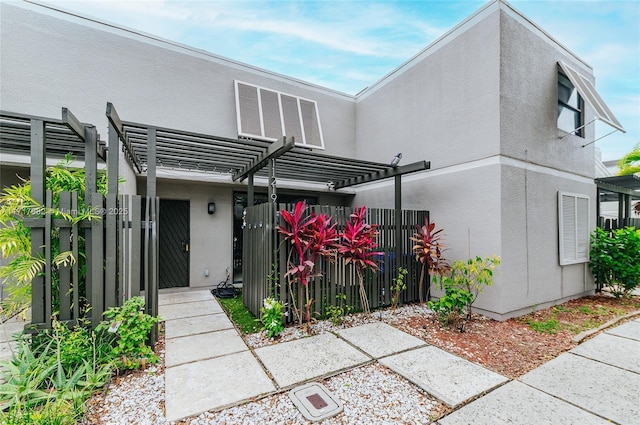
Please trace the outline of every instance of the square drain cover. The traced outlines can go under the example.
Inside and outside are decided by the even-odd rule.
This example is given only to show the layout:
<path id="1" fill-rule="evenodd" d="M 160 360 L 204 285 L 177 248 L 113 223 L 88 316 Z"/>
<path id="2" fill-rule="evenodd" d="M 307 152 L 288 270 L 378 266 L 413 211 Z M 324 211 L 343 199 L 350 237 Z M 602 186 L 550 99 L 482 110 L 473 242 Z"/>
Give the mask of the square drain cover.
<path id="1" fill-rule="evenodd" d="M 310 383 L 294 388 L 289 392 L 289 396 L 293 402 L 305 418 L 313 422 L 316 422 L 336 415 L 343 410 L 343 404 L 320 383 Z"/>

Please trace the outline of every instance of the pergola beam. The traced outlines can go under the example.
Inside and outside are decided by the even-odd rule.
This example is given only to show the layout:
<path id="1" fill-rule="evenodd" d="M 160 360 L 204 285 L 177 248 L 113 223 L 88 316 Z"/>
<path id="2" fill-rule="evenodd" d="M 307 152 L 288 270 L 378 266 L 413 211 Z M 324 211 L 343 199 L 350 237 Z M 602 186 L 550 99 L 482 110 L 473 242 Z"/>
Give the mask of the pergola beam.
<path id="1" fill-rule="evenodd" d="M 268 149 L 255 159 L 250 162 L 239 171 L 234 173 L 232 177 L 233 181 L 242 181 L 247 178 L 251 174 L 253 174 L 261 169 L 269 163 L 271 159 L 276 159 L 290 150 L 294 147 L 294 139 L 284 137 L 270 145 L 269 145 Z"/>
<path id="2" fill-rule="evenodd" d="M 386 170 L 340 181 L 334 182 L 335 189 L 339 189 L 361 184 L 372 182 L 388 178 L 430 169 L 430 162 L 426 161 L 421 161 L 413 163 L 407 165 L 390 168 Z"/>
<path id="3" fill-rule="evenodd" d="M 62 122 L 80 139 L 84 141 L 85 139 L 85 133 L 84 126 L 71 112 L 68 108 L 64 107 L 62 109 Z"/>

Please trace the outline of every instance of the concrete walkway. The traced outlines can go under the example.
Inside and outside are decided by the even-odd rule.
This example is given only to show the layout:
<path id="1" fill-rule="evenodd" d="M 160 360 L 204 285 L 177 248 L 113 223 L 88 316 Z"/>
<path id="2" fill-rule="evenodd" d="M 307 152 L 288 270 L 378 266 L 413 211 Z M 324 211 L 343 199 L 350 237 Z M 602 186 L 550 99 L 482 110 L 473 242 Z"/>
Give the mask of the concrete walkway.
<path id="1" fill-rule="evenodd" d="M 640 319 L 610 330 L 564 354 L 515 381 L 430 345 L 419 339 L 383 323 L 375 323 L 250 350 L 246 345 L 208 290 L 193 290 L 179 293 L 160 293 L 160 314 L 165 321 L 166 340 L 165 367 L 166 417 L 172 421 L 249 401 L 253 398 L 286 390 L 311 380 L 317 380 L 376 361 L 406 378 L 452 408 L 454 412 L 438 421 L 440 425 L 465 424 L 594 424 L 603 423 L 638 424 L 640 415 Z"/>

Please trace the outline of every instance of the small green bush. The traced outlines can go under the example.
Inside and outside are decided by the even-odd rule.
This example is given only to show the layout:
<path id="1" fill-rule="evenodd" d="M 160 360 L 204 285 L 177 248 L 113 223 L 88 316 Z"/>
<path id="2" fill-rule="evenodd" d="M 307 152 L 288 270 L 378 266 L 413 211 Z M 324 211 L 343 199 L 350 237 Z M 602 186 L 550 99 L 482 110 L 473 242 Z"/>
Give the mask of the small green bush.
<path id="1" fill-rule="evenodd" d="M 342 322 L 345 316 L 353 310 L 353 306 L 346 304 L 347 295 L 342 293 L 340 294 L 336 294 L 336 305 L 328 305 L 326 308 L 327 316 L 334 326 L 339 326 Z"/>
<path id="2" fill-rule="evenodd" d="M 439 315 L 441 322 L 446 324 L 453 323 L 457 323 L 460 316 L 464 314 L 467 320 L 470 318 L 472 305 L 478 296 L 486 286 L 491 286 L 493 282 L 493 271 L 500 263 L 499 258 L 495 255 L 487 258 L 476 257 L 466 261 L 458 260 L 453 263 L 450 275 L 442 277 L 440 281 L 441 288 L 445 291 L 444 295 L 436 301 L 428 301 L 429 308 L 435 311 Z M 461 332 L 464 328 L 465 327 L 461 327 Z"/>
<path id="3" fill-rule="evenodd" d="M 147 344 L 152 329 L 161 319 L 144 313 L 144 299 L 140 297 L 134 297 L 126 301 L 122 307 L 114 307 L 107 310 L 104 315 L 108 320 L 100 323 L 96 328 L 96 332 L 106 332 L 116 335 L 111 353 L 111 357 L 117 367 L 124 370 L 137 369 L 144 366 L 148 363 L 156 363 L 159 359 Z"/>
<path id="4" fill-rule="evenodd" d="M 628 296 L 640 283 L 640 229 L 627 227 L 609 232 L 597 227 L 591 236 L 590 265 L 591 270 L 597 283 L 610 289 L 613 295 L 617 298 Z"/>
<path id="5" fill-rule="evenodd" d="M 393 279 L 393 283 L 391 287 L 392 296 L 391 300 L 391 304 L 392 310 L 396 309 L 400 302 L 400 298 L 403 291 L 407 288 L 405 280 L 408 270 L 400 266 L 397 270 L 397 276 Z"/>
<path id="6" fill-rule="evenodd" d="M 274 338 L 278 336 L 284 329 L 283 320 L 283 311 L 285 306 L 286 305 L 271 297 L 264 299 L 262 308 L 261 306 L 261 316 L 260 320 L 263 325 L 262 329 L 266 331 L 267 337 Z"/>

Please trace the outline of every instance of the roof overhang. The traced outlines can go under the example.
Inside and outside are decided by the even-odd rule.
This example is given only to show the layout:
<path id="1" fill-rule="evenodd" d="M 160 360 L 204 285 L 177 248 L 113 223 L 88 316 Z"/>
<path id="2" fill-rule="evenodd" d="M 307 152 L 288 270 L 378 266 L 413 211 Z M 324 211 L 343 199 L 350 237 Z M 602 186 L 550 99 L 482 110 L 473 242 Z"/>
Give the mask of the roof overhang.
<path id="1" fill-rule="evenodd" d="M 631 175 L 618 176 L 599 178 L 595 179 L 595 183 L 599 189 L 620 194 L 624 194 L 640 198 L 640 176 L 635 174 Z"/>
<path id="2" fill-rule="evenodd" d="M 581 96 L 591 107 L 594 110 L 595 118 L 624 133 L 626 132 L 602 98 L 598 93 L 592 83 L 587 78 L 565 63 L 559 60 L 558 64 L 560 68 L 578 91 Z"/>

